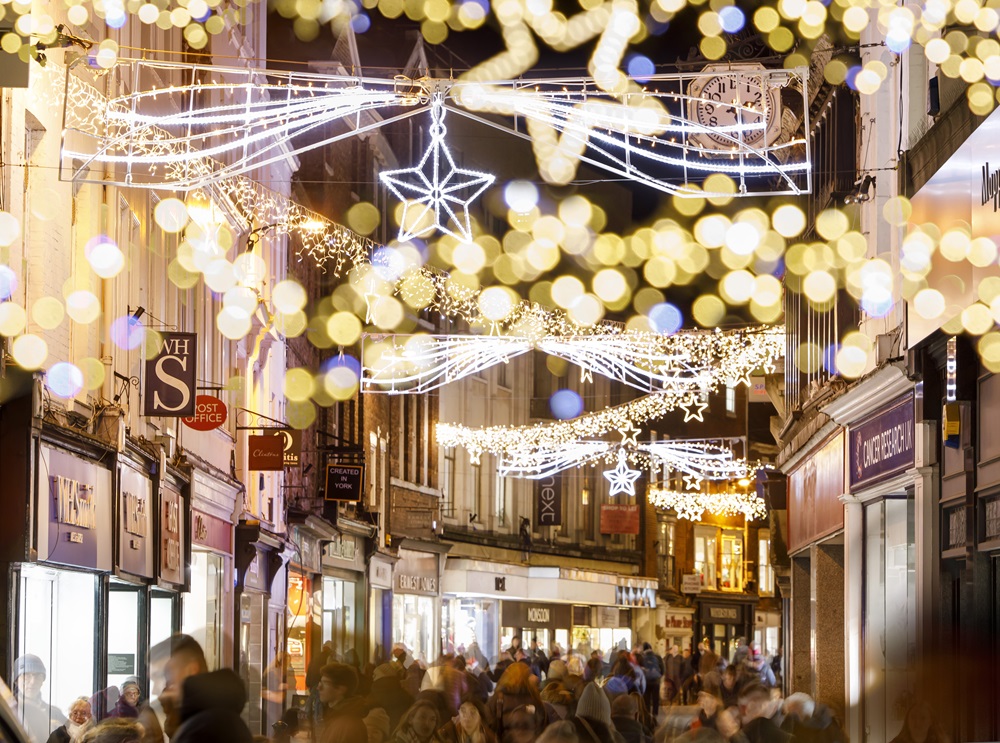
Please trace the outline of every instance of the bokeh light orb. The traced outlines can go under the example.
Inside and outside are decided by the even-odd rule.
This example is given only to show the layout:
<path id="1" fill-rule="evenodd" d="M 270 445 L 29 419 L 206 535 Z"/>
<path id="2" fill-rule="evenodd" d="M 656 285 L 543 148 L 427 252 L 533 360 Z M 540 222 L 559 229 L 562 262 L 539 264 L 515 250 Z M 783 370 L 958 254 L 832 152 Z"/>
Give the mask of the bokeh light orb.
<path id="1" fill-rule="evenodd" d="M 580 395 L 572 390 L 566 389 L 562 389 L 553 393 L 550 398 L 549 405 L 551 412 L 557 419 L 564 420 L 575 418 L 582 414 L 584 408 L 584 404 Z"/>
<path id="2" fill-rule="evenodd" d="M 111 330 L 111 340 L 115 345 L 124 350 L 135 350 L 141 346 L 145 337 L 145 329 L 141 322 L 134 320 L 131 315 L 126 315 L 115 319 L 112 323 Z"/>
<path id="3" fill-rule="evenodd" d="M 93 271 L 101 278 L 109 279 L 118 275 L 125 266 L 125 256 L 114 241 L 102 234 L 91 239 L 85 246 L 85 255 Z"/>
<path id="4" fill-rule="evenodd" d="M 656 304 L 650 311 L 649 316 L 650 324 L 654 331 L 661 334 L 670 335 L 678 331 L 681 327 L 683 323 L 683 316 L 680 310 L 673 304 L 666 302 Z"/>
<path id="5" fill-rule="evenodd" d="M 510 209 L 515 212 L 520 213 L 528 213 L 538 204 L 539 196 L 539 192 L 534 183 L 524 180 L 513 180 L 504 188 L 504 199 Z"/>
<path id="6" fill-rule="evenodd" d="M 39 336 L 32 334 L 24 334 L 16 338 L 11 345 L 11 353 L 18 365 L 27 370 L 35 370 L 43 366 L 48 355 L 48 348 L 46 342 Z"/>
<path id="7" fill-rule="evenodd" d="M 62 398 L 73 398 L 84 389 L 84 375 L 80 368 L 70 362 L 58 362 L 49 369 L 46 375 L 46 384 L 53 394 Z"/>

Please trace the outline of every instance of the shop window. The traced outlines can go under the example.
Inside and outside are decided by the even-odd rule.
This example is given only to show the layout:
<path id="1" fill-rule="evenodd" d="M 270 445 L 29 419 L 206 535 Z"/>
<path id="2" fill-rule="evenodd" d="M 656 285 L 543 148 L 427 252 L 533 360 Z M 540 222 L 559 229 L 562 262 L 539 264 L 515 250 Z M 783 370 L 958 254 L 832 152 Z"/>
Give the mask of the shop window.
<path id="1" fill-rule="evenodd" d="M 216 554 L 192 549 L 191 576 L 190 592 L 183 595 L 182 608 L 182 631 L 190 635 L 200 643 L 204 651 L 209 670 L 215 670 L 221 667 L 222 634 L 222 608 L 223 558 Z"/>
<path id="2" fill-rule="evenodd" d="M 470 522 L 476 522 L 483 523 L 486 519 L 487 511 L 483 506 L 482 467 L 480 463 L 472 463 L 471 468 L 473 483 L 473 499 L 470 505 Z"/>
<path id="3" fill-rule="evenodd" d="M 580 492 L 581 518 L 580 522 L 581 536 L 581 541 L 590 541 L 594 539 L 595 521 L 594 486 L 591 474 L 589 472 L 581 475 L 583 484 Z"/>
<path id="4" fill-rule="evenodd" d="M 704 527 L 696 527 L 694 539 L 695 551 L 695 572 L 699 574 L 702 587 L 711 590 L 715 590 L 717 585 L 716 580 L 716 557 L 717 537 L 715 529 Z"/>
<path id="5" fill-rule="evenodd" d="M 510 365 L 509 361 L 502 362 L 496 366 L 497 372 L 497 385 L 504 388 L 511 388 L 510 379 Z"/>
<path id="6" fill-rule="evenodd" d="M 984 540 L 993 540 L 1000 539 L 1000 499 L 996 498 L 984 503 Z"/>
<path id="7" fill-rule="evenodd" d="M 95 689 L 95 657 L 97 640 L 94 631 L 96 619 L 96 577 L 92 574 L 66 570 L 51 569 L 41 565 L 25 564 L 20 567 L 19 626 L 16 655 L 34 654 L 45 667 L 46 677 L 41 688 L 41 699 L 55 710 L 65 713 L 71 701 L 82 695 L 89 696 Z M 46 740 L 51 732 L 62 723 L 54 719 L 44 732 L 41 723 L 29 731 L 37 740 Z"/>
<path id="8" fill-rule="evenodd" d="M 720 589 L 728 591 L 743 591 L 743 543 L 741 535 L 722 534 L 721 542 Z"/>
<path id="9" fill-rule="evenodd" d="M 758 531 L 758 593 L 762 596 L 770 596 L 774 595 L 774 570 L 770 563 L 770 535 L 769 530 L 762 530 Z"/>
<path id="10" fill-rule="evenodd" d="M 436 597 L 394 593 L 393 598 L 393 643 L 402 642 L 410 649 L 414 658 L 428 664 L 437 659 L 437 649 L 434 642 L 435 606 L 438 601 Z"/>
<path id="11" fill-rule="evenodd" d="M 322 629 L 324 642 L 332 642 L 334 656 L 339 660 L 344 660 L 349 651 L 357 652 L 354 628 L 356 620 L 355 613 L 355 583 L 348 581 L 324 576 L 322 588 Z"/>

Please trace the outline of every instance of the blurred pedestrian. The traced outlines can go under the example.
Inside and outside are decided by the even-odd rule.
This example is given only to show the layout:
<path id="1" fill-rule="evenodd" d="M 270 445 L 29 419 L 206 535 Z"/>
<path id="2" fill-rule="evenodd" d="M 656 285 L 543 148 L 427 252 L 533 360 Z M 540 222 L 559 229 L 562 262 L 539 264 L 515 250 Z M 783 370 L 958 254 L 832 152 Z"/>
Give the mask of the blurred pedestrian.
<path id="1" fill-rule="evenodd" d="M 73 701 L 69 708 L 68 720 L 62 725 L 56 728 L 48 738 L 47 743 L 79 743 L 82 737 L 94 724 L 91 705 L 89 699 L 82 696 Z"/>
<path id="2" fill-rule="evenodd" d="M 138 706 L 141 695 L 139 681 L 138 677 L 130 676 L 120 686 L 120 696 L 113 709 L 108 716 L 110 718 L 128 718 L 137 719 L 139 716 Z"/>
<path id="3" fill-rule="evenodd" d="M 66 718 L 60 710 L 50 705 L 41 695 L 41 690 L 47 676 L 44 664 L 38 656 L 31 654 L 25 654 L 15 660 L 12 689 L 14 698 L 14 712 L 30 738 L 35 743 L 45 743 L 53 730 L 66 722 Z"/>
<path id="4" fill-rule="evenodd" d="M 355 717 L 360 721 L 367 712 L 367 705 L 364 698 L 360 697 L 357 692 L 359 683 L 357 671 L 351 666 L 340 663 L 330 663 L 322 669 L 319 690 L 319 698 L 324 707 L 324 721 L 327 726 L 334 720 L 346 716 Z"/>
<path id="5" fill-rule="evenodd" d="M 387 743 L 391 737 L 391 723 L 390 718 L 386 711 L 378 706 L 370 710 L 363 720 L 367 733 L 367 743 Z"/>
<path id="6" fill-rule="evenodd" d="M 318 739 L 318 743 L 368 743 L 369 731 L 361 718 L 350 716 L 342 716 L 329 722 Z"/>
<path id="7" fill-rule="evenodd" d="M 140 743 L 144 733 L 142 725 L 136 719 L 122 718 L 110 718 L 101 722 L 86 732 L 81 739 L 81 743 Z"/>
<path id="8" fill-rule="evenodd" d="M 595 683 L 590 683 L 585 687 L 577 706 L 576 713 L 572 719 L 578 727 L 581 739 L 589 743 L 624 743 L 624 738 L 615 730 L 611 715 L 611 706 L 608 698 L 603 689 Z"/>
<path id="9" fill-rule="evenodd" d="M 784 720 L 781 725 L 782 729 L 794 736 L 796 743 L 846 743 L 846 736 L 828 706 L 813 700 L 808 694 L 797 692 L 790 695 L 783 703 Z"/>
<path id="10" fill-rule="evenodd" d="M 183 682 L 181 693 L 180 725 L 174 735 L 170 737 L 171 743 L 218 743 L 222 741 L 229 743 L 251 743 L 253 738 L 241 715 L 247 702 L 247 695 L 242 679 L 231 669 L 222 669 L 217 671 L 190 675 Z"/>
<path id="11" fill-rule="evenodd" d="M 160 689 L 154 704 L 141 705 L 138 718 L 144 729 L 143 743 L 162 743 L 165 739 L 171 741 L 181 722 L 184 682 L 191 676 L 208 673 L 207 663 L 201 646 L 194 638 L 185 634 L 177 634 L 159 643 L 150 650 L 150 664 L 154 689 Z"/>
<path id="12" fill-rule="evenodd" d="M 440 743 L 441 740 L 437 733 L 440 726 L 440 717 L 436 706 L 429 700 L 419 699 L 412 705 L 396 730 L 393 737 L 393 743 Z"/>
<path id="13" fill-rule="evenodd" d="M 908 710 L 905 716 L 903 726 L 900 732 L 890 743 L 949 743 L 949 739 L 945 732 L 936 722 L 930 706 L 925 702 L 920 701 L 912 705 Z"/>
<path id="14" fill-rule="evenodd" d="M 395 728 L 414 701 L 414 697 L 403 688 L 397 672 L 391 664 L 383 664 L 375 667 L 370 692 L 365 703 L 369 709 L 380 708 L 388 714 L 390 730 Z"/>
<path id="15" fill-rule="evenodd" d="M 647 707 L 655 718 L 659 714 L 660 696 L 660 688 L 665 669 L 663 662 L 659 655 L 655 653 L 650 643 L 646 642 L 642 647 L 640 663 L 645 679 L 646 688 L 644 698 Z"/>
<path id="16" fill-rule="evenodd" d="M 536 743 L 598 743 L 597 741 L 586 739 L 581 739 L 577 731 L 577 728 L 572 721 L 559 721 L 549 725 L 538 739 Z"/>
<path id="17" fill-rule="evenodd" d="M 444 724 L 439 731 L 439 735 L 444 743 L 496 743 L 496 736 L 486 722 L 487 715 L 485 707 L 472 701 L 465 701 L 461 705 L 456 716 Z"/>
<path id="18" fill-rule="evenodd" d="M 794 739 L 790 734 L 783 731 L 770 719 L 774 709 L 770 691 L 762 684 L 749 684 L 741 690 L 739 700 L 742 725 L 742 732 L 750 743 L 791 743 Z"/>
<path id="19" fill-rule="evenodd" d="M 650 738 L 647 734 L 646 728 L 640 720 L 640 713 L 635 695 L 621 695 L 614 700 L 611 705 L 611 721 L 614 727 L 627 743 L 649 743 Z"/>
<path id="20" fill-rule="evenodd" d="M 515 727 L 515 711 L 519 711 L 518 720 L 526 714 L 531 714 L 535 737 L 542 732 L 549 722 L 544 703 L 539 694 L 536 684 L 532 682 L 531 668 L 521 663 L 515 663 L 505 671 L 487 705 L 488 712 L 493 721 L 495 731 L 499 740 L 504 741 L 504 731 Z"/>
<path id="21" fill-rule="evenodd" d="M 701 727 L 717 728 L 717 718 L 719 711 L 723 709 L 723 701 L 718 688 L 705 685 L 698 694 L 697 699 L 699 710 L 697 718 L 692 723 L 691 728 L 694 729 Z"/>

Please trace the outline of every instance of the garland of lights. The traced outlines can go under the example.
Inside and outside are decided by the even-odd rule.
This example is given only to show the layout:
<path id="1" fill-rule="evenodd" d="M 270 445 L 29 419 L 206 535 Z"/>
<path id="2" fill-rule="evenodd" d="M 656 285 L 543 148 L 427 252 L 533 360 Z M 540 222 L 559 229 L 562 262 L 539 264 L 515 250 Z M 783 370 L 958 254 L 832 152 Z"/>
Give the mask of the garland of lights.
<path id="1" fill-rule="evenodd" d="M 509 335 L 462 336 L 414 335 L 364 336 L 362 342 L 362 391 L 423 394 L 534 349 L 571 362 L 590 374 L 595 373 L 646 392 L 676 389 L 710 391 L 722 383 L 729 385 L 749 384 L 751 371 L 770 364 L 784 352 L 784 328 L 755 328 L 741 331 L 682 331 L 669 335 L 632 331 L 621 332 L 617 335 L 593 335 L 537 338 Z"/>
<path id="2" fill-rule="evenodd" d="M 658 488 L 650 488 L 647 492 L 648 501 L 656 507 L 665 510 L 676 510 L 678 517 L 694 521 L 700 521 L 706 511 L 716 516 L 742 516 L 748 520 L 766 519 L 767 509 L 764 501 L 754 494 L 743 492 L 703 493 L 681 492 Z"/>
<path id="3" fill-rule="evenodd" d="M 556 183 L 568 182 L 581 162 L 666 192 L 684 196 L 706 196 L 698 184 L 706 173 L 724 172 L 738 182 L 737 196 L 809 192 L 809 139 L 749 144 L 769 113 L 740 98 L 752 91 L 787 86 L 794 80 L 804 109 L 806 70 L 738 70 L 652 75 L 641 89 L 616 69 L 629 39 L 622 29 L 638 22 L 633 0 L 607 2 L 609 20 L 587 77 L 520 80 L 524 69 L 504 78 L 484 77 L 482 65 L 459 79 L 394 79 L 216 67 L 144 60 L 119 60 L 101 77 L 106 89 L 88 110 L 81 102 L 66 103 L 62 158 L 75 180 L 149 188 L 198 189 L 421 113 L 429 104 L 438 123 L 444 108 L 532 141 L 541 176 Z M 724 103 L 738 112 L 737 125 L 706 126 L 692 113 L 697 106 L 720 106 L 719 101 L 687 94 L 692 82 L 721 74 L 731 77 L 736 99 Z M 348 131 L 296 139 L 336 121 L 344 122 Z M 433 208 L 448 201 L 433 190 L 432 179 L 423 185 L 433 193 L 418 196 Z M 725 153 L 703 147 L 698 138 L 710 135 L 726 143 Z M 662 179 L 656 170 L 665 165 L 680 167 L 680 181 Z M 491 182 L 486 174 L 474 173 L 469 180 L 482 190 Z M 456 235 L 470 240 L 472 228 L 464 218 Z M 442 140 L 433 137 L 429 155 L 442 151 Z M 403 112 L 383 118 L 374 112 L 402 108 Z M 473 112 L 504 115 L 502 124 Z M 116 88 L 122 80 L 130 81 L 124 94 Z M 436 215 L 434 227 L 446 227 L 448 223 Z M 527 132 L 515 119 L 526 118 Z M 683 105 L 668 112 L 668 103 Z"/>
<path id="4" fill-rule="evenodd" d="M 601 461 L 608 463 L 627 461 L 644 469 L 665 468 L 683 477 L 688 489 L 697 489 L 703 480 L 724 481 L 752 477 L 761 466 L 736 456 L 731 442 L 696 440 L 665 440 L 630 445 L 615 442 L 586 440 L 572 441 L 558 447 L 507 451 L 496 454 L 498 471 L 501 476 L 514 476 L 529 479 L 545 479 L 566 470 Z"/>

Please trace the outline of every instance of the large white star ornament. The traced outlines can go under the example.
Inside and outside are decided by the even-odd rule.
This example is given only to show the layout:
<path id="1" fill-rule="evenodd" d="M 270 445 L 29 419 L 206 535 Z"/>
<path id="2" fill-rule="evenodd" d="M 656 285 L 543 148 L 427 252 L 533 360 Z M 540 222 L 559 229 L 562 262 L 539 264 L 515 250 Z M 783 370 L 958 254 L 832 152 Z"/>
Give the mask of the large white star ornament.
<path id="1" fill-rule="evenodd" d="M 418 165 L 410 168 L 381 172 L 379 177 L 382 182 L 404 205 L 398 239 L 404 242 L 434 230 L 445 233 L 463 241 L 472 241 L 473 237 L 468 206 L 494 182 L 495 176 L 458 167 L 444 141 L 446 130 L 443 124 L 444 112 L 442 99 L 436 97 L 431 107 L 432 123 L 430 130 L 430 145 Z M 470 194 L 463 199 L 458 193 L 466 190 Z M 429 216 L 433 216 L 433 223 L 428 224 Z M 417 210 L 415 215 L 410 209 Z"/>
<path id="2" fill-rule="evenodd" d="M 682 404 L 679 406 L 685 413 L 684 422 L 688 422 L 692 420 L 696 420 L 700 422 L 704 422 L 703 413 L 708 408 L 708 404 L 700 399 L 696 399 Z"/>
<path id="3" fill-rule="evenodd" d="M 601 474 L 611 483 L 611 487 L 609 495 L 613 496 L 622 493 L 629 495 L 635 495 L 635 490 L 634 483 L 642 475 L 641 471 L 630 469 L 628 465 L 625 452 L 620 450 L 618 456 L 618 461 L 615 469 L 605 471 Z"/>

